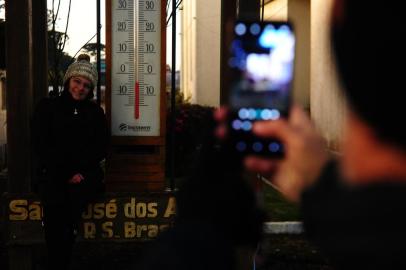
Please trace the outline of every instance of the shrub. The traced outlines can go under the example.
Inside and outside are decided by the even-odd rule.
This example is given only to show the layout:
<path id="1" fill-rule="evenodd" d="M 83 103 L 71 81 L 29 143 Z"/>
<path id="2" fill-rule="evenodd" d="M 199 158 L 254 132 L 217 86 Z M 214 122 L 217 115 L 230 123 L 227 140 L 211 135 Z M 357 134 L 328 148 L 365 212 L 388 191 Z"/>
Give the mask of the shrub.
<path id="1" fill-rule="evenodd" d="M 174 136 L 175 142 L 174 147 L 175 169 L 175 176 L 179 177 L 184 175 L 193 161 L 196 154 L 199 150 L 205 138 L 212 135 L 214 125 L 213 116 L 214 107 L 198 105 L 199 104 L 182 103 L 178 103 L 175 110 L 176 119 L 174 128 L 172 130 L 171 121 L 171 112 L 169 111 L 167 115 L 167 163 L 167 175 L 170 175 L 170 170 L 172 154 L 172 136 Z"/>

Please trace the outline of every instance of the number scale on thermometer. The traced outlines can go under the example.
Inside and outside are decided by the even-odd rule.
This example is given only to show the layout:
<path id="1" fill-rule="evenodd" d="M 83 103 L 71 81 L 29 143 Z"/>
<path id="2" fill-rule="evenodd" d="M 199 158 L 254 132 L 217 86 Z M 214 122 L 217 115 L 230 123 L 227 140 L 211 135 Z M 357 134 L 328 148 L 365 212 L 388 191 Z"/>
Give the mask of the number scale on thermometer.
<path id="1" fill-rule="evenodd" d="M 111 48 L 112 55 L 111 68 L 111 127 L 113 136 L 160 136 L 160 124 L 161 54 L 161 0 L 111 0 L 111 25 L 112 29 Z"/>

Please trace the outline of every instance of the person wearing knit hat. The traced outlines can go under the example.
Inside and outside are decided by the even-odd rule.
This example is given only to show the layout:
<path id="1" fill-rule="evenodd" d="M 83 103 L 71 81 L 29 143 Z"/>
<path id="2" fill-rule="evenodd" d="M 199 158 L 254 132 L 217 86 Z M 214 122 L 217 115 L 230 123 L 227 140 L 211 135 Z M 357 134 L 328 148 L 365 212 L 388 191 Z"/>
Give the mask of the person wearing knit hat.
<path id="1" fill-rule="evenodd" d="M 97 71 L 93 64 L 90 63 L 90 58 L 89 56 L 85 54 L 80 54 L 82 55 L 79 55 L 76 61 L 69 66 L 66 72 L 63 81 L 64 85 L 65 84 L 67 80 L 74 76 L 81 76 L 87 79 L 91 82 L 93 87 L 97 86 L 98 74 L 97 76 Z"/>
<path id="2" fill-rule="evenodd" d="M 75 236 L 75 232 L 82 213 L 88 203 L 92 201 L 99 192 L 103 190 L 103 171 L 99 163 L 106 157 L 108 137 L 107 123 L 103 109 L 92 100 L 94 88 L 98 79 L 95 67 L 90 63 L 88 55 L 80 55 L 77 60 L 69 66 L 63 79 L 64 89 L 60 96 L 44 98 L 39 102 L 34 111 L 32 123 L 32 136 L 33 148 L 37 163 L 36 170 L 36 184 L 43 207 L 43 215 L 44 233 L 47 246 L 49 262 L 49 269 L 68 269 L 70 262 Z"/>
<path id="3" fill-rule="evenodd" d="M 76 61 L 69 66 L 64 76 L 63 81 L 65 91 L 68 89 L 74 99 L 81 100 L 87 98 L 93 98 L 93 90 L 97 83 L 98 78 L 97 71 L 94 65 L 90 63 L 90 58 L 87 54 L 82 54 L 78 56 Z M 79 86 L 82 84 L 86 87 L 82 90 L 74 86 Z M 72 85 L 68 84 L 71 83 Z"/>

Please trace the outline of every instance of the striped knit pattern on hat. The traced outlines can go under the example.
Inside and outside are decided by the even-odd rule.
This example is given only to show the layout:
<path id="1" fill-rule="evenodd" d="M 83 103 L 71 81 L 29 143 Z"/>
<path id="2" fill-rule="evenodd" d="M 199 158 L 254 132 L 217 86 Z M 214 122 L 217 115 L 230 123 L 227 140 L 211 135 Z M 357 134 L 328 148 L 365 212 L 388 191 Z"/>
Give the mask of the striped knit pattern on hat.
<path id="1" fill-rule="evenodd" d="M 83 54 L 78 56 L 77 61 L 71 64 L 68 68 L 64 76 L 63 82 L 64 84 L 72 77 L 76 76 L 80 76 L 85 78 L 91 81 L 93 89 L 97 84 L 98 76 L 97 71 L 94 65 L 90 63 L 90 58 L 87 54 Z"/>

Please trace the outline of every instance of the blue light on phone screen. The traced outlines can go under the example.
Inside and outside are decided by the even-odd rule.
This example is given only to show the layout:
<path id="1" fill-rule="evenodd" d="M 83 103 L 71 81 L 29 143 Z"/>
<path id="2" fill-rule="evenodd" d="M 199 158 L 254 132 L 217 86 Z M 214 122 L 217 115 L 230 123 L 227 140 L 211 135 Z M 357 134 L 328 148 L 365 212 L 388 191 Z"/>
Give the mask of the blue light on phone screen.
<path id="1" fill-rule="evenodd" d="M 267 25 L 264 29 L 259 39 L 259 44 L 264 48 L 272 48 L 277 46 L 278 40 L 278 31 L 271 25 Z"/>
<path id="2" fill-rule="evenodd" d="M 271 118 L 269 119 L 273 120 L 276 120 L 280 118 L 280 111 L 276 109 L 272 109 L 271 112 Z"/>
<path id="3" fill-rule="evenodd" d="M 252 128 L 252 122 L 248 121 L 244 121 L 241 126 L 241 128 L 245 131 L 250 131 Z"/>
<path id="4" fill-rule="evenodd" d="M 240 23 L 236 25 L 235 28 L 235 33 L 240 36 L 244 35 L 245 34 L 247 29 L 245 25 L 246 24 Z"/>
<path id="5" fill-rule="evenodd" d="M 274 143 L 270 143 L 269 146 L 269 150 L 274 153 L 279 151 L 280 149 L 281 148 L 279 143 L 273 142 Z"/>
<path id="6" fill-rule="evenodd" d="M 269 120 L 273 117 L 272 116 L 271 110 L 267 109 L 265 109 L 261 111 L 261 119 L 264 120 Z"/>
<path id="7" fill-rule="evenodd" d="M 257 114 L 255 109 L 251 108 L 248 110 L 248 119 L 253 120 L 257 119 L 256 118 L 256 114 Z"/>
<path id="8" fill-rule="evenodd" d="M 247 119 L 249 117 L 249 113 L 247 109 L 243 108 L 241 108 L 238 113 L 240 119 Z"/>
<path id="9" fill-rule="evenodd" d="M 252 35 L 258 35 L 260 33 L 261 29 L 261 27 L 257 24 L 255 23 L 250 26 L 250 31 Z"/>
<path id="10" fill-rule="evenodd" d="M 237 143 L 236 146 L 237 151 L 242 152 L 244 152 L 246 150 L 247 146 L 245 142 L 241 141 Z"/>
<path id="11" fill-rule="evenodd" d="M 234 130 L 240 130 L 242 126 L 242 122 L 241 121 L 237 119 L 238 120 L 234 120 L 232 123 L 232 126 Z"/>
<path id="12" fill-rule="evenodd" d="M 257 152 L 257 153 L 262 151 L 263 149 L 263 144 L 259 142 L 254 142 L 256 143 L 253 143 L 252 147 L 255 152 Z"/>

